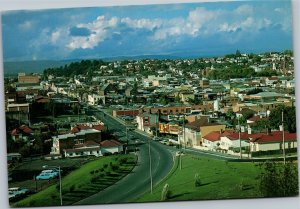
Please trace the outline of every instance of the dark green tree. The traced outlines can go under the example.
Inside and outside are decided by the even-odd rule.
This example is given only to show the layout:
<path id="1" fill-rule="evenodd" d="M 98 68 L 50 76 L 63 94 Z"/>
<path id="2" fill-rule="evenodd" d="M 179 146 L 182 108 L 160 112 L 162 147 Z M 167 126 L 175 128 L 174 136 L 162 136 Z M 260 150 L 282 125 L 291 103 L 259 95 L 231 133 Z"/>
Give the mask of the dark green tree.
<path id="1" fill-rule="evenodd" d="M 271 128 L 278 129 L 279 127 L 282 123 L 282 112 L 283 110 L 284 120 L 284 126 L 285 130 L 291 133 L 295 133 L 296 131 L 296 111 L 294 106 L 290 107 L 288 107 L 281 105 L 283 106 L 279 106 L 271 111 L 269 118 Z"/>
<path id="2" fill-rule="evenodd" d="M 274 163 L 276 162 L 266 161 L 262 166 L 262 172 L 260 176 L 260 190 L 263 196 L 268 197 L 283 197 L 294 196 L 298 195 L 299 191 L 298 184 L 298 171 L 297 164 L 292 162 L 288 162 L 284 164 L 280 162 Z"/>

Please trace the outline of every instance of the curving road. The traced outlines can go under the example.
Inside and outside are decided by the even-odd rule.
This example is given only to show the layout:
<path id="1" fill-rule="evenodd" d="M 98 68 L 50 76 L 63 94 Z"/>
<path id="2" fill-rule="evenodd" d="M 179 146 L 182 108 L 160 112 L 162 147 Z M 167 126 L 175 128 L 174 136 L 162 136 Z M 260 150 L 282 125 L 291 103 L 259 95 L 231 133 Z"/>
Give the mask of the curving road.
<path id="1" fill-rule="evenodd" d="M 172 150 L 166 149 L 164 145 L 149 140 L 149 137 L 136 132 L 131 132 L 130 134 L 136 137 L 145 142 L 144 144 L 140 145 L 139 150 L 137 153 L 138 157 L 138 161 L 137 165 L 132 172 L 122 179 L 115 184 L 109 187 L 104 190 L 78 202 L 74 205 L 88 205 L 92 204 L 113 203 L 122 203 L 131 202 L 146 192 L 150 190 L 150 171 L 149 148 L 149 142 L 151 149 L 151 164 L 153 181 L 153 185 L 155 185 L 161 181 L 170 171 L 174 163 L 173 160 Z M 99 118 L 100 117 L 111 130 L 118 131 L 125 131 L 125 126 L 117 121 L 112 117 L 108 115 L 103 116 L 103 113 L 95 112 L 94 115 Z"/>

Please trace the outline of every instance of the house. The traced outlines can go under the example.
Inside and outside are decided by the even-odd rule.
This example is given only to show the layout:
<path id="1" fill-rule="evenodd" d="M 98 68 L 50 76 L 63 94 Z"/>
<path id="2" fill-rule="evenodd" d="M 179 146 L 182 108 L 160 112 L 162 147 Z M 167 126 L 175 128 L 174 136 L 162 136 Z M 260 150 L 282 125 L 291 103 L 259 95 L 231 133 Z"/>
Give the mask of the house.
<path id="1" fill-rule="evenodd" d="M 52 155 L 65 154 L 66 154 L 65 150 L 72 152 L 73 152 L 72 149 L 82 148 L 91 148 L 91 145 L 93 150 L 95 150 L 95 145 L 97 149 L 97 147 L 95 143 L 99 144 L 101 140 L 101 131 L 95 129 L 89 128 L 91 129 L 80 129 L 80 132 L 74 131 L 74 128 L 71 130 L 75 133 L 71 133 L 54 136 L 52 138 L 53 145 L 52 146 L 50 154 Z"/>
<path id="2" fill-rule="evenodd" d="M 220 142 L 220 148 L 225 152 L 229 154 L 233 154 L 240 153 L 240 149 L 241 147 L 243 151 L 244 150 L 248 149 L 249 145 L 249 138 L 251 135 L 251 133 L 246 132 L 242 132 L 239 134 L 238 132 L 234 132 L 232 131 L 222 136 Z"/>
<path id="3" fill-rule="evenodd" d="M 101 142 L 100 143 L 101 149 L 101 153 L 102 155 L 106 155 L 108 153 L 113 154 L 118 153 L 122 153 L 123 151 L 123 145 L 119 142 L 115 140 L 105 140 Z"/>
<path id="4" fill-rule="evenodd" d="M 22 155 L 19 153 L 8 153 L 7 156 L 7 162 L 9 163 L 14 162 L 18 162 L 22 159 Z"/>
<path id="5" fill-rule="evenodd" d="M 138 129 L 146 132 L 150 134 L 152 134 L 151 127 L 157 127 L 158 123 L 158 115 L 154 114 L 144 113 L 142 113 L 136 116 L 137 127 Z"/>
<path id="6" fill-rule="evenodd" d="M 75 148 L 67 149 L 63 149 L 63 155 L 66 157 L 72 157 L 89 156 L 97 156 L 95 157 L 101 156 L 101 153 L 100 144 L 93 141 L 88 141 L 86 142 L 81 144 L 77 144 L 73 147 Z"/>
<path id="7" fill-rule="evenodd" d="M 279 78 L 277 77 L 269 77 L 265 79 L 265 82 L 267 86 L 272 86 L 279 81 Z"/>
<path id="8" fill-rule="evenodd" d="M 27 142 L 31 139 L 33 139 L 33 133 L 32 129 L 25 125 L 21 125 L 21 126 L 12 130 L 11 133 L 12 138 L 14 141 L 21 140 L 25 142 Z"/>
<path id="9" fill-rule="evenodd" d="M 218 148 L 220 144 L 220 137 L 221 135 L 219 131 L 213 131 L 207 134 L 202 137 L 202 145 L 203 147 L 207 147 L 210 150 L 214 150 L 215 152 Z"/>
<path id="10" fill-rule="evenodd" d="M 179 137 L 179 142 L 182 144 L 186 144 L 186 146 L 194 147 L 199 146 L 203 146 L 202 136 L 204 136 L 209 133 L 213 131 L 218 131 L 225 130 L 226 126 L 226 125 L 213 122 L 210 121 L 209 117 L 201 117 L 201 118 L 194 121 L 195 122 L 187 123 L 185 126 L 184 131 L 181 135 L 177 136 Z"/>
<path id="11" fill-rule="evenodd" d="M 100 103 L 101 104 L 105 104 L 105 97 L 100 95 L 94 94 L 88 94 L 88 98 L 87 99 L 89 104 L 92 105 L 96 105 Z"/>
<path id="12" fill-rule="evenodd" d="M 18 83 L 27 83 L 36 84 L 40 82 L 40 80 L 39 76 L 35 75 L 27 75 L 24 73 L 19 73 L 18 76 Z"/>
<path id="13" fill-rule="evenodd" d="M 253 152 L 275 151 L 279 151 L 283 149 L 283 132 L 281 131 L 273 131 L 275 132 L 265 133 L 260 133 L 254 134 L 249 137 L 250 141 L 250 150 L 253 154 Z M 284 132 L 285 143 L 285 147 L 287 150 L 297 148 L 297 135 L 296 133 L 292 133 Z"/>
<path id="14" fill-rule="evenodd" d="M 244 117 L 248 118 L 249 116 L 253 116 L 257 114 L 257 112 L 251 109 L 247 108 L 242 108 L 240 111 L 236 112 L 236 117 L 239 118 Z"/>
<path id="15" fill-rule="evenodd" d="M 178 95 L 180 99 L 180 102 L 181 100 L 184 104 L 188 104 L 190 100 L 194 100 L 195 99 L 195 95 L 191 92 L 186 92 L 188 91 L 179 93 L 179 95 Z"/>

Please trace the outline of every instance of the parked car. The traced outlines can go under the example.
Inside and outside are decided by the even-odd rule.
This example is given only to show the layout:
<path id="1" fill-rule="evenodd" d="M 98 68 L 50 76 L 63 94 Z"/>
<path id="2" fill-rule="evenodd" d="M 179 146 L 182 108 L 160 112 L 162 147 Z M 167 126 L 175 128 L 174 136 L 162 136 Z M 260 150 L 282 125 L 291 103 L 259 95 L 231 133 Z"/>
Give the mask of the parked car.
<path id="1" fill-rule="evenodd" d="M 153 138 L 154 141 L 158 141 L 163 140 L 159 137 L 155 136 Z"/>
<path id="2" fill-rule="evenodd" d="M 47 180 L 55 178 L 59 176 L 59 172 L 53 169 L 54 170 L 43 170 L 37 177 L 36 175 L 36 180 Z"/>
<path id="3" fill-rule="evenodd" d="M 17 187 L 12 187 L 14 188 L 10 188 L 8 189 L 9 195 L 9 200 L 12 200 L 26 195 L 30 192 L 29 189 Z"/>

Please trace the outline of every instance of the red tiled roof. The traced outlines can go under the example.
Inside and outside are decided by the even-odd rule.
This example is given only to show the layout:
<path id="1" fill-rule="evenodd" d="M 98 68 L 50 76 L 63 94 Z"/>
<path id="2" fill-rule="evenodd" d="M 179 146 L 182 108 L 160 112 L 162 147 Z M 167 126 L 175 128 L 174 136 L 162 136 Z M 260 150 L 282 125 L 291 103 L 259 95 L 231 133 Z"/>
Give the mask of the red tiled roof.
<path id="1" fill-rule="evenodd" d="M 254 134 L 250 137 L 252 142 L 262 143 L 275 142 L 281 142 L 283 140 L 283 136 L 282 131 L 274 131 L 276 132 L 272 132 L 269 134 L 262 133 Z M 297 139 L 297 135 L 296 133 L 292 133 L 284 132 L 284 135 L 285 141 L 296 141 Z"/>
<path id="2" fill-rule="evenodd" d="M 123 145 L 119 142 L 115 140 L 106 140 L 99 143 L 102 145 L 100 146 L 105 147 L 115 147 Z"/>
<path id="3" fill-rule="evenodd" d="M 247 120 L 255 122 L 258 121 L 263 120 L 267 120 L 267 118 L 262 118 L 259 116 L 255 116 L 250 118 Z"/>
<path id="4" fill-rule="evenodd" d="M 239 133 L 237 132 L 233 132 L 232 134 L 228 135 L 228 138 L 231 140 L 238 140 L 239 138 Z M 247 133 L 248 132 L 241 132 L 240 134 L 240 138 L 243 140 L 249 140 L 249 137 L 252 135 Z"/>
<path id="5" fill-rule="evenodd" d="M 93 128 L 97 130 L 102 131 L 104 130 L 104 125 L 99 125 L 101 124 L 97 125 L 93 125 Z"/>
<path id="6" fill-rule="evenodd" d="M 188 123 L 184 126 L 187 128 L 192 129 L 196 131 L 200 131 L 200 127 L 210 126 L 219 125 L 221 125 L 217 123 L 213 123 L 209 122 L 209 118 L 207 117 L 203 117 L 190 123 Z"/>
<path id="7" fill-rule="evenodd" d="M 241 133 L 240 137 L 241 137 L 242 140 L 249 140 L 252 142 L 263 143 L 274 142 L 278 142 L 282 141 L 282 131 L 275 131 L 273 132 L 269 133 L 271 134 L 261 133 L 249 134 L 245 132 Z M 296 133 L 291 133 L 285 132 L 285 140 L 288 141 L 295 141 L 297 140 L 297 136 Z M 227 136 L 231 140 L 238 140 L 239 138 L 238 132 L 235 132 Z"/>
<path id="8" fill-rule="evenodd" d="M 47 98 L 42 98 L 35 101 L 38 103 L 48 103 L 51 101 Z"/>
<path id="9" fill-rule="evenodd" d="M 95 129 L 99 131 L 105 130 L 104 129 L 104 125 L 98 124 L 100 125 L 93 125 L 91 126 L 83 124 L 79 124 L 75 126 L 71 131 L 71 133 L 77 133 L 81 131 L 82 130 L 91 129 Z"/>
<path id="10" fill-rule="evenodd" d="M 12 130 L 11 134 L 14 136 L 21 134 L 19 133 L 21 132 L 26 134 L 30 134 L 32 133 L 32 129 L 31 129 L 27 126 L 25 125 L 23 125 L 19 127 Z"/>
<path id="11" fill-rule="evenodd" d="M 100 144 L 95 142 L 96 141 L 88 141 L 82 144 L 75 145 L 75 148 L 86 147 L 91 147 L 100 146 Z"/>
<path id="12" fill-rule="evenodd" d="M 78 149 L 74 148 L 76 149 L 64 149 L 64 151 L 68 153 L 72 152 L 79 153 L 85 151 L 96 151 L 100 150 L 100 147 L 89 147 L 91 148 Z"/>
<path id="13" fill-rule="evenodd" d="M 247 113 L 251 113 L 256 114 L 257 112 L 251 109 L 247 108 L 243 108 L 243 109 L 237 112 L 238 113 L 243 115 Z"/>
<path id="14" fill-rule="evenodd" d="M 13 135 L 14 136 L 19 135 L 19 130 L 17 128 L 12 130 L 11 135 Z"/>
<path id="15" fill-rule="evenodd" d="M 268 80 L 278 80 L 278 77 L 269 77 Z"/>
<path id="16" fill-rule="evenodd" d="M 213 142 L 215 141 L 219 141 L 220 139 L 220 137 L 225 136 L 227 136 L 233 133 L 233 131 L 226 130 L 228 131 L 225 131 L 221 133 L 219 132 L 221 131 L 213 131 L 209 133 L 203 137 L 205 139 Z"/>

